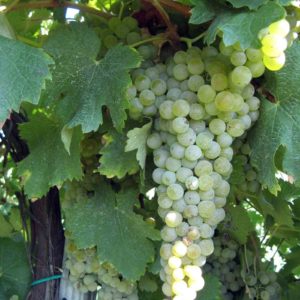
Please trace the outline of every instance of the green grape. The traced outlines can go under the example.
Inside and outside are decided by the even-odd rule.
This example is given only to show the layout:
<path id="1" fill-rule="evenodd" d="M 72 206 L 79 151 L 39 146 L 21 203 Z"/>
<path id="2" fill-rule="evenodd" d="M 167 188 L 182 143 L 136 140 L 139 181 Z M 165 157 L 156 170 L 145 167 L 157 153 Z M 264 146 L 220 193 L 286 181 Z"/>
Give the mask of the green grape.
<path id="1" fill-rule="evenodd" d="M 210 85 L 206 85 L 207 84 L 200 86 L 200 87 L 197 94 L 198 98 L 201 103 L 209 103 L 213 102 L 216 96 L 216 92 Z"/>
<path id="2" fill-rule="evenodd" d="M 186 100 L 180 99 L 178 100 L 176 100 L 173 106 L 173 112 L 175 116 L 180 117 L 185 117 L 189 114 L 190 110 L 190 105 Z"/>
<path id="3" fill-rule="evenodd" d="M 241 66 L 245 64 L 247 60 L 247 57 L 245 53 L 241 51 L 235 51 L 231 54 L 230 59 L 230 60 L 233 65 L 237 67 L 237 66 Z"/>
<path id="4" fill-rule="evenodd" d="M 167 86 L 165 82 L 166 81 L 164 81 L 160 79 L 155 79 L 157 80 L 153 80 L 151 84 L 151 89 L 154 93 L 156 96 L 160 96 L 165 94 L 167 90 Z"/>
<path id="5" fill-rule="evenodd" d="M 260 49 L 248 48 L 246 51 L 246 53 L 247 57 L 250 62 L 258 62 L 262 61 L 263 56 L 262 53 Z"/>
<path id="6" fill-rule="evenodd" d="M 231 79 L 234 84 L 239 87 L 243 88 L 251 82 L 252 76 L 251 72 L 248 67 L 243 66 L 239 66 L 235 68 L 234 68 L 231 74 Z"/>
<path id="7" fill-rule="evenodd" d="M 217 73 L 213 75 L 211 79 L 211 87 L 216 91 L 222 91 L 228 88 L 228 83 L 227 76 L 221 73 Z"/>
<path id="8" fill-rule="evenodd" d="M 177 52 L 176 52 L 173 58 L 175 63 L 178 64 L 185 64 L 187 60 L 187 53 L 183 51 L 179 51 Z"/>
<path id="9" fill-rule="evenodd" d="M 113 32 L 116 27 L 121 25 L 121 21 L 120 19 L 116 17 L 113 17 L 109 19 L 108 24 L 108 26 Z"/>
<path id="10" fill-rule="evenodd" d="M 139 75 L 135 78 L 134 85 L 138 91 L 142 91 L 150 88 L 151 82 L 151 81 L 147 76 L 143 75 Z"/>
<path id="11" fill-rule="evenodd" d="M 117 37 L 121 39 L 125 39 L 130 31 L 128 27 L 127 27 L 122 24 L 118 25 L 113 29 L 115 30 L 113 30 Z"/>
<path id="12" fill-rule="evenodd" d="M 195 75 L 199 75 L 203 73 L 204 71 L 204 64 L 201 58 L 202 57 L 192 57 L 192 58 L 188 60 L 187 67 L 188 70 L 190 74 Z"/>
<path id="13" fill-rule="evenodd" d="M 126 41 L 128 45 L 130 45 L 138 42 L 141 41 L 142 37 L 141 37 L 140 33 L 136 32 L 129 32 L 126 37 Z"/>
<path id="14" fill-rule="evenodd" d="M 112 34 L 110 35 L 105 36 L 105 38 L 103 40 L 104 46 L 109 49 L 117 45 L 118 44 L 118 40 L 117 37 L 116 37 Z"/>
<path id="15" fill-rule="evenodd" d="M 284 19 L 283 19 L 281 20 L 280 20 L 271 24 L 268 28 L 268 29 L 271 34 L 275 34 L 283 37 L 287 36 L 290 30 L 290 25 L 288 21 Z"/>
<path id="16" fill-rule="evenodd" d="M 265 66 L 262 61 L 254 62 L 250 62 L 250 61 L 246 63 L 246 65 L 250 70 L 253 78 L 257 78 L 263 75 L 265 71 Z"/>
<path id="17" fill-rule="evenodd" d="M 269 70 L 274 71 L 280 70 L 284 65 L 285 63 L 285 54 L 283 53 L 277 57 L 272 57 L 264 56 L 263 59 L 264 64 Z"/>
<path id="18" fill-rule="evenodd" d="M 155 100 L 155 95 L 151 90 L 147 89 L 144 90 L 140 93 L 139 98 L 140 102 L 145 106 L 149 106 L 153 104 L 154 104 Z"/>
<path id="19" fill-rule="evenodd" d="M 176 80 L 181 81 L 182 81 L 188 78 L 189 75 L 187 67 L 185 64 L 178 64 L 174 66 L 173 71 L 173 75 Z"/>
<path id="20" fill-rule="evenodd" d="M 138 28 L 138 23 L 136 19 L 130 16 L 125 16 L 127 17 L 124 17 L 122 21 L 122 25 L 126 27 L 131 31 L 132 31 Z"/>
<path id="21" fill-rule="evenodd" d="M 216 107 L 219 111 L 230 112 L 230 111 L 234 111 L 234 106 L 235 106 L 234 102 L 235 102 L 234 96 L 231 92 L 227 91 L 223 91 L 219 93 L 218 93 L 215 99 L 215 103 Z"/>

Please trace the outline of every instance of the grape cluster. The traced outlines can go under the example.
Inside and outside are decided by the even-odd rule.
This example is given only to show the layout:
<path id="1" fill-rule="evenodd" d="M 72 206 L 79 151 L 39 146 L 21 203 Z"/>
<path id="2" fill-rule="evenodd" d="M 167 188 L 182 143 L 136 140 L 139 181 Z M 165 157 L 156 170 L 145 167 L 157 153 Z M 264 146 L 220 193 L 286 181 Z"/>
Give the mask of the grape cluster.
<path id="1" fill-rule="evenodd" d="M 137 69 L 132 76 L 134 85 L 128 91 L 131 104 L 130 115 L 136 118 L 146 115 L 155 117 L 155 131 L 148 137 L 147 144 L 153 151 L 154 163 L 157 168 L 153 171 L 153 180 L 157 184 L 158 206 L 158 213 L 165 223 L 161 231 L 163 242 L 160 252 L 162 269 L 160 275 L 163 282 L 162 290 L 166 297 L 176 300 L 185 299 L 196 299 L 196 293 L 204 287 L 201 267 L 205 264 L 207 257 L 214 252 L 214 244 L 212 239 L 216 227 L 225 217 L 224 207 L 230 188 L 228 180 L 232 170 L 231 162 L 233 154 L 232 143 L 234 139 L 243 135 L 258 118 L 259 99 L 254 96 L 254 88 L 251 84 L 252 70 L 243 64 L 235 62 L 223 53 L 226 47 L 221 47 L 221 54 L 215 47 L 206 47 L 202 51 L 194 46 L 186 51 L 179 51 L 164 64 L 159 64 L 145 68 Z"/>
<path id="2" fill-rule="evenodd" d="M 69 279 L 79 291 L 84 293 L 89 292 L 93 292 L 97 290 L 99 286 L 104 287 L 100 299 L 106 300 L 125 299 L 138 299 L 133 295 L 136 295 L 136 284 L 125 280 L 111 264 L 105 263 L 100 263 L 96 252 L 96 248 L 82 249 L 78 249 L 72 241 L 68 240 L 66 248 L 66 256 L 65 267 L 70 271 Z M 113 293 L 120 296 L 111 298 L 108 294 L 110 294 Z"/>
<path id="3" fill-rule="evenodd" d="M 266 266 L 261 265 L 261 270 L 257 271 L 258 268 L 251 263 L 255 260 L 247 260 L 251 264 L 243 269 L 241 261 L 238 254 L 239 250 L 239 245 L 226 234 L 219 234 L 214 240 L 215 246 L 215 250 L 212 256 L 209 257 L 207 263 L 204 268 L 204 273 L 215 275 L 220 280 L 221 284 L 222 299 L 227 300 L 234 299 L 237 294 L 244 294 L 249 299 L 273 300 L 280 299 L 281 288 L 277 281 L 276 273 L 272 271 L 266 271 Z M 253 257 L 252 251 L 246 255 Z"/>
<path id="4" fill-rule="evenodd" d="M 242 289 L 244 289 L 245 285 L 241 277 L 241 266 L 238 260 L 238 252 L 239 246 L 234 240 L 230 239 L 228 235 L 220 235 L 214 238 L 215 249 L 213 254 L 209 258 L 204 268 L 204 273 L 208 274 L 212 274 L 219 278 L 221 283 L 221 287 L 222 299 L 227 300 L 233 299 L 233 294 L 240 291 Z"/>
<path id="5" fill-rule="evenodd" d="M 242 139 L 236 139 L 234 143 L 233 142 L 234 155 L 239 159 L 243 166 L 244 176 L 244 179 L 242 183 L 238 187 L 241 191 L 253 194 L 256 194 L 261 188 L 259 181 L 257 179 L 257 174 L 250 162 L 250 158 L 251 150 L 250 145 Z M 242 179 L 243 175 L 239 178 Z"/>
<path id="6" fill-rule="evenodd" d="M 285 54 L 284 52 L 288 46 L 288 42 L 287 37 L 290 31 L 290 23 L 285 19 L 283 19 L 273 23 L 268 27 L 260 31 L 259 35 L 262 45 L 263 60 L 264 64 L 269 70 L 276 71 L 280 69 L 284 66 L 285 62 Z"/>
<path id="7" fill-rule="evenodd" d="M 139 28 L 137 20 L 131 16 L 127 16 L 122 19 L 115 17 L 110 18 L 107 24 L 98 29 L 98 32 L 102 42 L 103 42 L 102 52 L 103 56 L 107 51 L 109 49 L 121 43 L 128 45 L 132 45 L 150 37 L 150 35 L 147 31 L 143 31 Z M 152 45 L 141 45 L 137 47 L 137 50 L 144 60 L 148 60 L 152 58 L 156 52 L 156 48 Z"/>
<path id="8" fill-rule="evenodd" d="M 133 293 L 129 295 L 123 293 L 107 285 L 103 284 L 102 283 L 100 291 L 98 293 L 98 299 L 101 300 L 139 300 L 138 295 L 136 291 Z"/>

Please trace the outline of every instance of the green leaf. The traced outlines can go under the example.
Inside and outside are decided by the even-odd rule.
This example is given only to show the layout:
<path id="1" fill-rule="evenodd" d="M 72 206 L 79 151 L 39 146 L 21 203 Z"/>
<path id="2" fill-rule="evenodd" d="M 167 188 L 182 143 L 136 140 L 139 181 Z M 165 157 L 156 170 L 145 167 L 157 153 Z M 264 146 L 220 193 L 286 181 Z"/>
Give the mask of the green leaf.
<path id="1" fill-rule="evenodd" d="M 264 200 L 273 208 L 268 207 L 264 210 L 264 214 L 267 215 L 271 215 L 274 219 L 275 222 L 279 225 L 284 225 L 289 227 L 293 227 L 292 212 L 288 202 L 291 198 L 292 191 L 291 190 L 291 186 L 283 181 L 281 181 L 279 185 L 283 187 L 282 190 L 278 193 L 277 197 L 266 190 L 263 192 Z M 295 193 L 297 189 L 296 188 Z M 287 187 L 289 186 L 290 188 Z"/>
<path id="2" fill-rule="evenodd" d="M 268 4 L 262 6 L 255 11 L 241 10 L 224 10 L 216 15 L 217 16 L 208 29 L 205 41 L 209 44 L 213 43 L 219 30 L 223 32 L 223 41 L 226 46 L 233 45 L 236 43 L 240 44 L 241 48 L 245 49 L 251 47 L 257 48 L 261 46 L 257 36 L 260 30 L 266 27 L 272 23 L 281 19 L 285 16 L 285 10 L 279 5 L 273 2 L 269 2 Z"/>
<path id="3" fill-rule="evenodd" d="M 209 21 L 213 19 L 215 16 L 217 12 L 217 8 L 219 7 L 219 4 L 211 1 L 209 0 L 192 0 L 192 4 L 196 6 L 191 10 L 192 15 L 189 20 L 189 23 L 194 24 L 201 24 Z"/>
<path id="4" fill-rule="evenodd" d="M 221 300 L 221 283 L 217 277 L 213 275 L 209 274 L 208 274 L 204 276 L 205 284 L 204 289 L 199 292 L 198 293 L 197 300 Z"/>
<path id="5" fill-rule="evenodd" d="M 66 224 L 67 230 L 71 232 L 72 237 L 79 248 L 85 248 L 97 245 L 97 252 L 101 262 L 108 262 L 114 265 L 121 274 L 128 279 L 133 280 L 137 280 L 144 274 L 147 263 L 153 261 L 155 252 L 153 243 L 149 239 L 156 240 L 160 239 L 159 232 L 149 224 L 145 222 L 141 216 L 136 214 L 132 211 L 132 207 L 137 200 L 137 192 L 133 190 L 128 189 L 119 193 L 114 193 L 110 186 L 102 182 L 98 187 L 93 198 L 77 203 L 66 210 Z"/>
<path id="6" fill-rule="evenodd" d="M 46 78 L 47 79 L 51 79 L 49 68 L 49 65 L 52 64 L 52 60 L 40 49 L 33 48 L 19 42 L 0 36 L 0 106 L 0 122 L 6 119 L 11 110 L 19 111 L 19 108 L 22 101 L 26 101 L 37 104 L 39 100 L 42 88 L 44 88 Z"/>
<path id="7" fill-rule="evenodd" d="M 229 2 L 236 8 L 247 7 L 250 9 L 256 9 L 262 5 L 267 3 L 269 0 L 235 0 L 226 0 Z"/>
<path id="8" fill-rule="evenodd" d="M 245 178 L 244 161 L 244 156 L 240 155 L 235 155 L 233 158 L 232 163 L 233 169 L 232 173 L 230 177 L 230 183 L 233 185 L 239 185 L 245 182 Z"/>
<path id="9" fill-rule="evenodd" d="M 135 128 L 129 131 L 127 134 L 128 139 L 126 143 L 125 151 L 127 152 L 135 150 L 137 150 L 136 154 L 136 158 L 139 163 L 140 167 L 143 169 L 145 168 L 145 164 L 147 152 L 147 143 L 146 145 L 147 138 L 150 132 L 152 124 L 152 121 L 139 128 Z"/>
<path id="10" fill-rule="evenodd" d="M 2 13 L 0 13 L 0 35 L 7 38 L 11 39 L 15 38 L 15 36 L 13 30 L 10 25 L 6 17 L 7 16 Z"/>
<path id="11" fill-rule="evenodd" d="M 274 162 L 274 158 L 277 151 L 281 145 L 285 147 L 282 164 L 284 172 L 294 177 L 297 183 L 300 177 L 300 170 L 299 166 L 300 160 L 299 154 L 300 150 L 300 103 L 298 78 L 300 78 L 300 43 L 296 41 L 291 48 L 287 50 L 287 59 L 285 67 L 281 70 L 277 72 L 270 72 L 266 73 L 267 81 L 267 86 L 270 91 L 276 98 L 276 103 L 272 103 L 264 99 L 262 105 L 260 112 L 260 117 L 250 135 L 249 141 L 252 149 L 251 160 L 252 164 L 258 171 L 258 177 L 263 186 L 268 188 L 275 195 L 280 188 L 278 180 L 275 175 L 277 168 Z"/>
<path id="12" fill-rule="evenodd" d="M 21 300 L 26 298 L 27 293 L 29 288 L 31 278 L 31 274 L 28 262 L 28 259 L 25 248 L 25 244 L 22 242 L 16 242 L 10 239 L 6 238 L 0 238 L 0 274 L 1 272 L 0 281 L 0 295 L 1 299 L 9 299 L 13 295 L 18 295 Z"/>
<path id="13" fill-rule="evenodd" d="M 100 174 L 104 175 L 109 178 L 116 177 L 120 179 L 124 177 L 128 174 L 130 175 L 134 174 L 139 171 L 139 167 L 136 158 L 135 152 L 125 152 L 126 139 L 126 135 L 116 131 L 112 131 L 108 134 L 110 134 L 110 140 L 100 152 L 102 155 L 100 159 L 100 165 L 99 170 Z"/>
<path id="14" fill-rule="evenodd" d="M 224 230 L 228 232 L 231 236 L 241 244 L 245 244 L 247 241 L 248 236 L 250 232 L 254 230 L 254 227 L 244 207 L 240 205 L 236 205 L 238 206 L 230 206 L 228 209 L 228 214 L 230 218 L 230 220 L 229 224 L 224 224 Z"/>
<path id="15" fill-rule="evenodd" d="M 10 237 L 12 233 L 13 229 L 13 228 L 10 223 L 8 223 L 2 214 L 1 212 L 0 214 L 0 237 Z"/>
<path id="16" fill-rule="evenodd" d="M 129 74 L 130 69 L 137 67 L 140 62 L 140 57 L 134 49 L 125 46 L 119 45 L 110 49 L 101 61 L 96 60 L 100 47 L 100 42 L 95 32 L 83 25 L 79 24 L 73 24 L 62 27 L 51 35 L 45 45 L 46 51 L 53 56 L 56 63 L 55 69 L 53 71 L 53 81 L 47 86 L 47 90 L 45 96 L 45 104 L 50 103 L 58 99 L 63 95 L 63 99 L 59 101 L 60 113 L 67 116 L 67 126 L 71 128 L 81 124 L 83 132 L 96 131 L 99 126 L 103 121 L 102 110 L 104 106 L 108 107 L 114 126 L 117 130 L 121 130 L 124 126 L 127 116 L 125 111 L 128 107 L 128 102 L 126 98 L 126 88 L 131 82 Z"/>
<path id="17" fill-rule="evenodd" d="M 80 160 L 80 142 L 82 135 L 79 128 L 74 129 L 72 141 L 70 147 L 70 155 L 66 150 L 61 138 L 61 133 L 63 126 L 60 121 L 53 119 L 41 113 L 32 116 L 31 120 L 27 123 L 23 124 L 20 129 L 22 138 L 28 142 L 30 152 L 29 156 L 19 163 L 18 168 L 18 174 L 24 177 L 26 194 L 31 198 L 39 198 L 47 193 L 50 187 L 56 185 L 60 185 L 66 180 L 79 179 L 82 175 Z"/>

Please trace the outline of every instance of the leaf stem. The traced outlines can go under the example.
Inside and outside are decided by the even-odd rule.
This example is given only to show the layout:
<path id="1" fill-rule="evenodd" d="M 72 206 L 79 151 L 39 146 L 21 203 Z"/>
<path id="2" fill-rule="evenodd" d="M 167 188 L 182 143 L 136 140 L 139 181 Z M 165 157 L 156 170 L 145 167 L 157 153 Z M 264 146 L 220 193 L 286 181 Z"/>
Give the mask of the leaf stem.
<path id="1" fill-rule="evenodd" d="M 157 10 L 166 26 L 168 30 L 168 36 L 170 36 L 170 40 L 177 42 L 179 41 L 179 37 L 177 31 L 176 26 L 172 23 L 168 14 L 165 10 L 163 6 L 161 5 L 160 0 L 145 0 L 145 2 L 148 2 Z"/>
<path id="2" fill-rule="evenodd" d="M 118 18 L 121 19 L 122 19 L 123 13 L 124 13 L 125 5 L 123 1 L 121 1 L 119 15 L 118 13 Z"/>
<path id="3" fill-rule="evenodd" d="M 42 45 L 25 37 L 18 35 L 16 35 L 17 40 L 18 40 L 24 43 L 37 48 L 40 48 Z"/>
<path id="4" fill-rule="evenodd" d="M 169 0 L 160 0 L 161 5 L 167 8 L 174 10 L 178 12 L 182 15 L 186 17 L 189 17 L 191 15 L 190 11 L 190 7 L 186 5 L 176 2 Z"/>
<path id="5" fill-rule="evenodd" d="M 78 3 L 74 3 L 70 1 L 61 1 L 63 2 L 57 1 L 32 1 L 34 2 L 18 3 L 9 9 L 12 11 L 26 9 L 32 9 L 51 8 L 64 7 L 68 7 L 80 10 L 84 12 L 92 14 L 108 19 L 112 17 L 113 16 L 100 10 L 83 4 Z"/>
<path id="6" fill-rule="evenodd" d="M 186 43 L 188 47 L 189 48 L 190 48 L 193 46 L 191 45 L 195 43 L 204 37 L 206 35 L 207 31 L 202 32 L 200 35 L 199 35 L 194 38 L 181 37 L 180 40 L 181 41 Z"/>
<path id="7" fill-rule="evenodd" d="M 130 45 L 129 46 L 134 48 L 139 46 L 145 44 L 155 41 L 157 41 L 161 40 L 159 41 L 168 40 L 161 35 L 157 35 L 152 37 L 151 37 L 140 41 L 132 44 Z"/>

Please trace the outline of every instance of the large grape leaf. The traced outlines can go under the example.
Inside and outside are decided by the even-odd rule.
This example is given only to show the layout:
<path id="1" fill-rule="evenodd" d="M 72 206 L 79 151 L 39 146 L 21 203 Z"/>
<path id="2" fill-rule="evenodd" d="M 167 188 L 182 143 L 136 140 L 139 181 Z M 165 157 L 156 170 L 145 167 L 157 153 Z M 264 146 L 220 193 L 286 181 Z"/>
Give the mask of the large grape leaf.
<path id="1" fill-rule="evenodd" d="M 211 20 L 215 17 L 218 7 L 219 9 L 219 4 L 213 1 L 209 0 L 192 0 L 192 4 L 194 5 L 193 9 L 191 11 L 191 16 L 189 20 L 189 23 L 194 24 L 201 24 Z"/>
<path id="2" fill-rule="evenodd" d="M 110 131 L 110 140 L 100 152 L 101 156 L 100 161 L 100 165 L 99 170 L 100 174 L 104 175 L 109 178 L 115 177 L 119 178 L 123 178 L 127 174 L 132 175 L 130 174 L 134 174 L 139 171 L 139 166 L 137 161 L 135 152 L 125 152 L 126 139 L 126 135 L 122 133 L 119 133 L 115 131 Z"/>
<path id="3" fill-rule="evenodd" d="M 103 106 L 108 106 L 114 127 L 120 130 L 124 127 L 126 116 L 125 108 L 128 109 L 128 102 L 126 98 L 126 88 L 131 82 L 129 74 L 130 69 L 137 67 L 140 62 L 140 57 L 134 49 L 125 46 L 119 45 L 110 49 L 102 60 L 96 61 L 100 46 L 100 42 L 95 32 L 81 24 L 72 24 L 61 28 L 53 33 L 49 38 L 44 47 L 48 53 L 52 55 L 56 64 L 55 69 L 53 69 L 53 81 L 47 87 L 45 98 L 45 103 L 50 103 L 62 97 L 64 101 L 58 101 L 62 112 L 69 116 L 67 126 L 71 128 L 81 124 L 83 132 L 95 131 L 103 121 L 102 110 Z"/>
<path id="4" fill-rule="evenodd" d="M 20 126 L 21 137 L 28 142 L 30 152 L 29 156 L 20 162 L 18 166 L 18 174 L 24 177 L 25 191 L 30 198 L 38 198 L 46 194 L 50 187 L 56 185 L 60 185 L 66 180 L 79 179 L 82 175 L 80 159 L 80 142 L 82 134 L 79 128 L 74 128 L 72 136 L 72 141 L 70 145 L 69 154 L 61 138 L 61 133 L 64 126 L 61 121 L 47 116 L 42 113 L 38 113 L 32 116 L 31 121 Z"/>
<path id="5" fill-rule="evenodd" d="M 269 0 L 235 0 L 226 0 L 229 2 L 236 8 L 247 7 L 250 9 L 256 9 L 262 5 L 268 2 Z"/>
<path id="6" fill-rule="evenodd" d="M 134 213 L 132 209 L 137 197 L 137 192 L 130 189 L 116 193 L 106 183 L 102 182 L 98 187 L 93 198 L 78 203 L 66 210 L 66 224 L 67 230 L 71 232 L 72 237 L 79 248 L 85 248 L 97 245 L 97 252 L 101 262 L 108 262 L 114 265 L 123 276 L 131 280 L 137 280 L 144 274 L 147 263 L 154 260 L 155 251 L 153 243 L 148 239 L 159 240 L 159 232 L 149 224 L 143 221 L 142 217 Z"/>
<path id="7" fill-rule="evenodd" d="M 275 96 L 276 103 L 272 103 L 263 98 L 260 114 L 260 117 L 250 135 L 249 140 L 252 148 L 251 161 L 258 171 L 258 177 L 263 186 L 268 188 L 275 195 L 280 188 L 277 177 L 275 176 L 277 169 L 274 158 L 276 153 L 280 146 L 285 146 L 285 151 L 282 160 L 282 167 L 284 172 L 293 176 L 296 181 L 299 181 L 300 175 L 300 154 L 300 101 L 299 92 L 300 70 L 300 63 L 299 59 L 300 53 L 300 43 L 296 42 L 287 52 L 287 59 L 285 67 L 277 72 L 269 72 L 266 74 L 267 80 L 267 87 L 271 93 Z"/>
<path id="8" fill-rule="evenodd" d="M 52 59 L 40 49 L 33 48 L 17 41 L 0 36 L 0 122 L 5 120 L 11 110 L 19 111 L 19 108 L 22 101 L 26 101 L 37 104 L 40 97 L 41 91 L 44 87 L 46 79 L 51 79 L 49 65 L 53 63 Z"/>
<path id="9" fill-rule="evenodd" d="M 208 274 L 204 276 L 205 284 L 204 288 L 199 293 L 198 291 L 197 300 L 221 300 L 221 283 L 217 277 L 213 275 L 209 274 Z"/>
<path id="10" fill-rule="evenodd" d="M 4 300 L 5 299 L 9 299 L 13 295 L 18 295 L 20 299 L 25 299 L 29 288 L 31 278 L 31 274 L 28 262 L 28 259 L 25 248 L 25 244 L 22 242 L 16 242 L 10 239 L 6 238 L 0 238 L 0 298 Z"/>
<path id="11" fill-rule="evenodd" d="M 237 43 L 244 49 L 251 47 L 257 48 L 261 45 L 257 36 L 260 30 L 266 27 L 272 23 L 283 18 L 285 15 L 285 10 L 279 5 L 273 2 L 270 2 L 254 11 L 250 11 L 245 9 L 241 10 L 230 9 L 225 9 L 216 13 L 216 17 L 208 29 L 205 41 L 209 44 L 213 43 L 219 30 L 223 32 L 223 38 L 224 44 L 228 46 Z"/>
<path id="12" fill-rule="evenodd" d="M 125 151 L 131 153 L 133 153 L 129 151 L 137 150 L 136 154 L 136 158 L 139 163 L 140 167 L 144 170 L 145 166 L 147 151 L 147 145 L 146 143 L 148 135 L 149 135 L 152 124 L 152 122 L 149 122 L 142 127 L 140 128 L 135 128 L 129 131 L 127 134 L 128 139 L 126 143 Z"/>
<path id="13" fill-rule="evenodd" d="M 244 207 L 240 205 L 236 205 L 238 206 L 230 206 L 227 210 L 230 217 L 230 221 L 227 223 L 222 223 L 223 230 L 228 232 L 231 236 L 241 244 L 245 244 L 247 241 L 248 236 L 250 232 L 254 230 L 254 227 Z"/>

